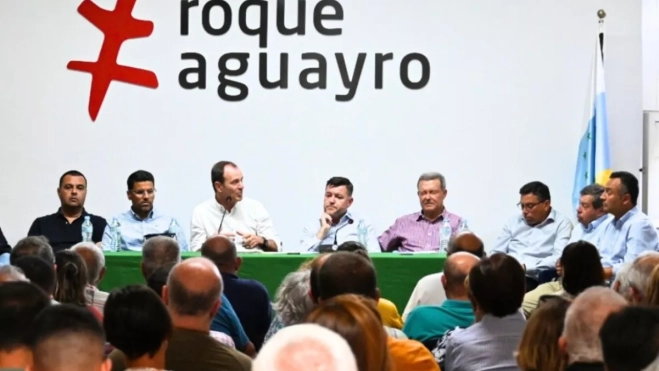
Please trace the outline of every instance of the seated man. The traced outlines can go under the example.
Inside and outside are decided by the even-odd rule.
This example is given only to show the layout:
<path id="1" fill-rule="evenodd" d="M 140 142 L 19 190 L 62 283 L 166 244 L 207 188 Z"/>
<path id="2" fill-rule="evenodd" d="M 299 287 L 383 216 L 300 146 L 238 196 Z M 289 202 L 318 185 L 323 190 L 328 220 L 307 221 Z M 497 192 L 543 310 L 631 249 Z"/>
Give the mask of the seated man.
<path id="1" fill-rule="evenodd" d="M 140 169 L 130 175 L 127 180 L 127 196 L 133 205 L 129 210 L 114 216 L 104 231 L 102 245 L 104 250 L 113 250 L 115 245 L 118 250 L 140 251 L 147 237 L 157 235 L 165 235 L 174 238 L 178 241 L 181 251 L 188 251 L 187 239 L 177 220 L 172 216 L 165 214 L 154 208 L 154 202 L 156 190 L 154 176 L 148 172 Z M 117 223 L 119 241 L 115 241 L 116 236 L 113 235 L 113 222 Z"/>
<path id="2" fill-rule="evenodd" d="M 571 236 L 572 226 L 569 220 L 552 208 L 549 188 L 541 182 L 533 181 L 520 188 L 520 201 L 518 205 L 522 209 L 522 214 L 514 217 L 505 224 L 502 233 L 496 240 L 492 253 L 505 253 L 515 258 L 522 264 L 526 271 L 528 292 L 538 285 L 537 281 L 541 272 L 554 268 L 557 261 Z"/>
<path id="3" fill-rule="evenodd" d="M 607 224 L 599 248 L 605 272 L 605 278 L 611 278 L 617 274 L 622 264 L 626 262 L 631 262 L 643 252 L 659 250 L 659 238 L 651 220 L 636 207 L 639 194 L 639 183 L 635 176 L 627 172 L 613 172 L 605 188 L 605 192 L 602 196 L 604 210 L 613 216 L 611 222 Z"/>
<path id="4" fill-rule="evenodd" d="M 311 251 L 315 252 L 326 249 L 336 250 L 337 246 L 344 242 L 351 241 L 358 241 L 371 252 L 381 252 L 380 246 L 378 242 L 372 225 L 363 219 L 358 218 L 348 210 L 353 202 L 352 196 L 354 188 L 349 179 L 342 177 L 331 177 L 326 184 L 322 216 L 317 220 L 313 220 L 304 227 L 299 252 L 306 252 Z"/>
<path id="5" fill-rule="evenodd" d="M 578 226 L 573 229 L 570 242 L 576 242 L 581 240 L 589 242 L 599 248 L 602 235 L 611 219 L 610 215 L 604 210 L 602 196 L 605 189 L 601 185 L 593 184 L 585 187 L 581 190 L 580 195 L 579 205 L 577 209 L 577 214 Z"/>

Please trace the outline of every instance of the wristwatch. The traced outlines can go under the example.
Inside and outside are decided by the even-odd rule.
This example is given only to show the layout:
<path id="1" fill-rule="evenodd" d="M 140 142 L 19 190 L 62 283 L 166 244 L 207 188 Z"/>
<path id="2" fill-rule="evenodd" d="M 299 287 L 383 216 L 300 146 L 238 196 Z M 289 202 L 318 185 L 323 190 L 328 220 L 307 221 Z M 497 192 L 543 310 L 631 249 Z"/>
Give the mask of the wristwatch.
<path id="1" fill-rule="evenodd" d="M 263 237 L 262 236 L 263 240 L 263 243 L 260 245 L 262 249 L 268 248 L 267 247 L 267 242 L 268 242 L 267 238 Z"/>

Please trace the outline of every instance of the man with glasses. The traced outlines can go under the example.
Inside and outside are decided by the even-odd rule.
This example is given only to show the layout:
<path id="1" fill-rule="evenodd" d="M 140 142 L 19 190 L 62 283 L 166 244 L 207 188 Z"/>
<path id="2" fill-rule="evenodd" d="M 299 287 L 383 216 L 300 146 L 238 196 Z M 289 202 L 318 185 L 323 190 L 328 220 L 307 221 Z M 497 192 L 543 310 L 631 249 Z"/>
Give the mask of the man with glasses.
<path id="1" fill-rule="evenodd" d="M 129 176 L 127 182 L 127 198 L 133 203 L 129 210 L 119 214 L 109 221 L 103 236 L 102 245 L 104 250 L 112 250 L 115 243 L 115 238 L 119 236 L 118 246 L 120 251 L 128 250 L 133 251 L 141 251 L 144 241 L 152 236 L 164 235 L 177 239 L 182 252 L 189 250 L 187 241 L 179 222 L 173 217 L 162 213 L 153 206 L 156 191 L 154 178 L 152 174 L 143 170 L 138 170 Z"/>
<path id="2" fill-rule="evenodd" d="M 537 287 L 540 273 L 554 268 L 557 261 L 561 255 L 571 236 L 572 226 L 570 221 L 551 207 L 551 200 L 549 188 L 541 182 L 533 181 L 520 188 L 520 201 L 518 205 L 522 211 L 521 215 L 515 216 L 504 225 L 503 231 L 496 241 L 492 253 L 500 252 L 508 254 L 518 260 L 525 267 L 527 279 L 527 292 Z"/>

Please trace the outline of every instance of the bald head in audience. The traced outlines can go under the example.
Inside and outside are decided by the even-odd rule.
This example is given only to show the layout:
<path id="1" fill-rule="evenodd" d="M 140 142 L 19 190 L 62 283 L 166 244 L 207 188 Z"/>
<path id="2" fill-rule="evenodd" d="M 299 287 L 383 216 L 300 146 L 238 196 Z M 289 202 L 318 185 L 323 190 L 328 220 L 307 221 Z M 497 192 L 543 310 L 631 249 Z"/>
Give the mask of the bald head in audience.
<path id="1" fill-rule="evenodd" d="M 591 287 L 579 294 L 567 310 L 563 333 L 559 340 L 559 346 L 568 358 L 568 364 L 577 363 L 600 363 L 604 361 L 599 332 L 608 316 L 623 309 L 627 304 L 626 300 L 614 291 L 605 287 Z"/>
<path id="2" fill-rule="evenodd" d="M 334 332 L 318 325 L 312 324 L 301 324 L 287 327 L 277 332 L 263 347 L 252 366 L 252 371 L 358 371 L 355 358 L 346 340 Z"/>
<path id="3" fill-rule="evenodd" d="M 470 231 L 462 231 L 457 234 L 450 239 L 448 248 L 447 255 L 451 255 L 458 252 L 465 252 L 470 253 L 477 256 L 477 257 L 482 258 L 485 256 L 484 245 L 480 238 Z"/>
<path id="4" fill-rule="evenodd" d="M 207 239 L 202 245 L 200 250 L 202 256 L 212 261 L 218 268 L 222 272 L 230 274 L 236 274 L 242 263 L 242 259 L 238 256 L 236 247 L 234 242 L 222 236 L 215 236 Z"/>
<path id="5" fill-rule="evenodd" d="M 636 304 L 647 304 L 647 295 L 650 284 L 652 273 L 655 267 L 659 265 L 659 252 L 650 252 L 638 257 L 634 260 L 627 276 L 630 289 L 631 303 Z"/>
<path id="6" fill-rule="evenodd" d="M 479 263 L 480 259 L 472 253 L 464 252 L 457 252 L 450 255 L 447 259 L 444 265 L 444 273 L 441 277 L 441 281 L 445 291 L 447 299 L 458 300 L 469 300 L 468 295 L 468 289 L 466 288 L 464 283 L 471 269 Z"/>
<path id="7" fill-rule="evenodd" d="M 161 236 L 157 236 L 147 240 L 142 247 L 142 262 L 141 264 L 143 277 L 147 280 L 158 268 L 169 263 L 177 263 L 181 261 L 180 250 L 179 244 L 176 240 L 169 237 Z"/>

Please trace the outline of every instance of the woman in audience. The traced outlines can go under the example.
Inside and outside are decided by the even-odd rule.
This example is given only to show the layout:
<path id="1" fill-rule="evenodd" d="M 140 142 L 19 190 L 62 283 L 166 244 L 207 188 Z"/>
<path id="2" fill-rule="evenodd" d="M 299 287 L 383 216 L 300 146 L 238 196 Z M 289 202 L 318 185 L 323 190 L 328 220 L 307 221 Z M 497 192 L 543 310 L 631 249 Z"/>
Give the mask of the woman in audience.
<path id="1" fill-rule="evenodd" d="M 103 325 L 108 342 L 121 351 L 125 356 L 126 370 L 163 370 L 165 366 L 165 357 L 168 341 L 172 335 L 173 327 L 171 318 L 167 309 L 157 294 L 147 287 L 135 285 L 113 290 L 110 294 L 105 304 Z"/>
<path id="2" fill-rule="evenodd" d="M 523 334 L 517 355 L 517 363 L 522 371 L 563 371 L 566 365 L 566 359 L 561 353 L 558 346 L 558 340 L 562 334 L 566 312 L 570 302 L 559 296 L 546 296 L 541 299 L 541 303 L 529 319 Z"/>
<path id="3" fill-rule="evenodd" d="M 313 308 L 313 303 L 309 297 L 310 283 L 310 269 L 290 273 L 285 277 L 277 291 L 273 308 L 275 316 L 264 339 L 264 343 L 278 331 L 283 328 L 303 322 Z"/>
<path id="4" fill-rule="evenodd" d="M 100 311 L 92 306 L 87 301 L 85 293 L 87 285 L 87 270 L 84 262 L 80 255 L 70 250 L 64 250 L 55 254 L 55 258 L 57 285 L 53 299 L 60 303 L 69 304 L 88 308 L 101 322 L 103 317 Z"/>
<path id="5" fill-rule="evenodd" d="M 378 316 L 374 303 L 370 304 L 365 300 L 356 295 L 341 295 L 323 302 L 309 315 L 306 322 L 321 325 L 341 335 L 349 344 L 356 358 L 359 371 L 391 371 L 392 367 L 387 342 L 387 335 Z"/>
<path id="6" fill-rule="evenodd" d="M 650 284 L 649 284 L 647 296 L 648 300 L 648 305 L 657 307 L 659 304 L 659 264 L 653 270 L 650 280 Z"/>

